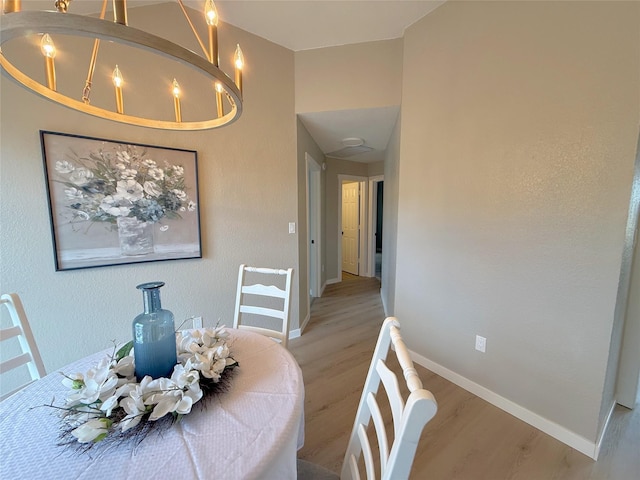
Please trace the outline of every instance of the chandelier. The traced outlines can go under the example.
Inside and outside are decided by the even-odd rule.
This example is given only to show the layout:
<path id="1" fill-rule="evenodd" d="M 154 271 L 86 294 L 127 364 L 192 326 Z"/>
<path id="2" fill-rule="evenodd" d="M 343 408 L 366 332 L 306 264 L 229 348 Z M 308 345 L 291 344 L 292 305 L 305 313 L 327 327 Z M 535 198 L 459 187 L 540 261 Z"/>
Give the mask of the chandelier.
<path id="1" fill-rule="evenodd" d="M 204 55 L 199 55 L 173 42 L 128 25 L 126 0 L 112 0 L 113 21 L 105 20 L 108 0 L 103 0 L 100 16 L 96 17 L 68 13 L 70 0 L 58 0 L 54 2 L 55 11 L 27 11 L 21 9 L 21 0 L 3 0 L 3 15 L 0 24 L 0 64 L 4 72 L 28 89 L 54 102 L 81 112 L 102 118 L 132 125 L 168 130 L 204 130 L 224 126 L 238 119 L 242 112 L 242 71 L 244 64 L 243 52 L 237 44 L 234 56 L 234 76 L 233 80 L 219 68 L 217 28 L 218 16 L 213 0 L 204 0 L 203 17 L 199 19 L 208 31 L 208 43 L 203 42 L 182 1 L 176 0 Z M 174 108 L 151 109 L 153 114 L 127 111 L 127 94 L 133 100 L 137 100 L 131 90 L 126 89 L 127 72 L 117 62 L 109 67 L 109 86 L 105 78 L 99 79 L 103 88 L 108 85 L 109 101 L 105 102 L 106 92 L 100 92 L 101 105 L 92 104 L 92 88 L 99 80 L 95 75 L 102 41 L 136 48 L 139 56 L 144 54 L 140 50 L 152 53 L 154 58 L 163 57 L 161 61 L 168 62 L 188 78 L 195 76 L 185 74 L 185 69 L 200 73 L 200 87 L 195 87 L 199 109 L 204 110 L 204 116 L 193 119 L 183 119 L 182 97 L 184 93 L 177 76 L 167 76 L 166 68 L 148 74 L 165 84 L 152 86 L 150 80 L 137 93 L 142 96 L 144 90 L 155 88 L 161 92 L 152 104 L 171 102 Z M 68 80 L 69 74 L 61 69 L 56 76 L 56 58 L 63 56 L 61 49 L 56 48 L 56 37 L 88 37 L 94 41 L 87 59 L 87 74 L 84 86 L 72 91 L 68 88 L 60 89 L 63 77 Z M 41 56 L 45 68 L 36 70 L 19 64 L 25 57 L 24 50 L 12 57 L 8 53 L 10 40 L 27 38 L 24 44 L 34 51 L 34 55 Z M 63 68 L 77 62 L 67 60 L 63 62 Z"/>

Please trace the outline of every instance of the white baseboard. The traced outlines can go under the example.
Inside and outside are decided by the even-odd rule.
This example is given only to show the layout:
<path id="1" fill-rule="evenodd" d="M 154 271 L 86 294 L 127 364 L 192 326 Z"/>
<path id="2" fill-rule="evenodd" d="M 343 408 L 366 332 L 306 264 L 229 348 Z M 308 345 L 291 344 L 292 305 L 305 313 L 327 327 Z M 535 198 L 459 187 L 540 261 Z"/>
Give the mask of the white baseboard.
<path id="1" fill-rule="evenodd" d="M 513 402 L 486 388 L 412 351 L 411 356 L 415 362 L 490 403 L 521 420 L 544 432 L 569 446 L 595 460 L 597 459 L 602 438 L 600 438 L 597 444 L 554 422 L 533 412 L 522 406 Z"/>
<path id="2" fill-rule="evenodd" d="M 301 336 L 301 332 L 304 327 L 304 326 L 301 328 L 300 328 L 292 330 L 289 331 L 289 339 L 297 338 Z"/>
<path id="3" fill-rule="evenodd" d="M 595 451 L 593 459 L 597 461 L 600 451 L 605 433 L 607 430 L 609 423 L 614 411 L 616 404 L 615 399 L 612 403 L 607 416 L 606 417 L 603 427 L 601 431 L 598 439 L 595 445 Z"/>
<path id="4" fill-rule="evenodd" d="M 295 338 L 301 335 L 306 327 L 310 319 L 310 312 L 308 312 L 299 329 L 298 329 L 291 331 L 290 330 L 290 334 L 289 338 Z M 297 332 L 297 335 L 293 336 L 292 336 L 294 332 Z"/>
<path id="5" fill-rule="evenodd" d="M 337 278 L 332 278 L 334 279 L 327 279 L 325 285 L 327 285 L 331 284 L 340 283 L 341 280 Z"/>

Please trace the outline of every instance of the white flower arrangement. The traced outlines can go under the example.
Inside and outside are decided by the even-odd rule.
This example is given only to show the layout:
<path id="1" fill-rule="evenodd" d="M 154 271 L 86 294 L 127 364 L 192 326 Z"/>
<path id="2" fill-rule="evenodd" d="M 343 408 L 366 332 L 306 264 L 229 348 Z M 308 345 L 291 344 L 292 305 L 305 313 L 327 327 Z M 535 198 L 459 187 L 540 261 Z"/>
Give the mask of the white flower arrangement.
<path id="1" fill-rule="evenodd" d="M 176 339 L 178 362 L 170 378 L 153 379 L 146 375 L 138 384 L 134 372 L 133 344 L 130 342 L 86 372 L 65 376 L 62 383 L 70 389 L 64 407 L 59 407 L 63 412 L 64 429 L 62 437 L 85 444 L 94 444 L 103 440 L 111 434 L 123 433 L 156 421 L 172 413 L 173 420 L 179 420 L 182 416 L 190 413 L 194 404 L 215 391 L 218 384 L 228 371 L 239 365 L 231 356 L 227 343 L 228 333 L 223 326 L 215 329 L 193 330 L 178 332 Z"/>
<path id="2" fill-rule="evenodd" d="M 63 186 L 72 222 L 84 221 L 116 223 L 118 217 L 128 217 L 135 218 L 142 222 L 156 223 L 165 218 L 180 218 L 180 213 L 195 211 L 196 205 L 188 196 L 186 192 L 184 169 L 181 165 L 161 164 L 148 156 L 146 149 L 130 145 L 118 145 L 114 148 L 100 148 L 90 152 L 86 158 L 73 154 L 68 160 L 56 160 L 55 169 Z"/>

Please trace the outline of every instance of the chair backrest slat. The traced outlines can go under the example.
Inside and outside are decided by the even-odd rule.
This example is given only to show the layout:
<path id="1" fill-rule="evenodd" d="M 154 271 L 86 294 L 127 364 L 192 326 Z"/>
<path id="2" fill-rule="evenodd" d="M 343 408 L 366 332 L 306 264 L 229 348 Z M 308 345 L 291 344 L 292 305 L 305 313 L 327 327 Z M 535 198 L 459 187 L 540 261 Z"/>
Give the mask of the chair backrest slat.
<path id="1" fill-rule="evenodd" d="M 389 317 L 383 323 L 374 352 L 344 459 L 341 476 L 343 480 L 361 478 L 358 468 L 359 460 L 363 458 L 368 479 L 373 480 L 373 460 L 368 459 L 373 455 L 367 435 L 367 429 L 372 418 L 379 446 L 380 475 L 383 480 L 401 480 L 408 479 L 417 447 L 423 428 L 437 412 L 437 403 L 431 392 L 423 388 L 400 332 L 399 322 L 394 317 Z M 377 399 L 382 384 L 389 402 L 393 424 L 394 437 L 389 450 L 385 423 Z M 407 387 L 410 393 L 405 401 L 401 392 L 397 376 L 386 364 L 387 355 L 391 350 L 392 344 Z"/>
<path id="2" fill-rule="evenodd" d="M 18 295 L 14 293 L 4 294 L 0 296 L 0 305 L 7 308 L 12 325 L 11 326 L 0 330 L 0 341 L 3 342 L 16 337 L 20 352 L 5 360 L 0 365 L 0 374 L 4 374 L 21 366 L 26 364 L 30 378 L 11 391 L 3 393 L 0 397 L 0 401 L 3 400 L 30 383 L 46 375 L 45 369 L 29 324 L 21 301 Z"/>
<path id="3" fill-rule="evenodd" d="M 239 268 L 234 319 L 234 328 L 240 328 L 250 330 L 268 336 L 277 340 L 286 348 L 288 343 L 291 289 L 293 269 L 279 269 L 249 266 L 242 264 Z M 252 325 L 251 321 L 256 317 L 266 317 L 280 320 L 280 329 L 272 328 L 268 325 Z M 274 284 L 268 284 L 264 277 L 268 278 L 272 282 L 283 282 L 283 280 L 277 280 L 280 276 L 284 278 L 284 289 Z M 247 274 L 251 274 L 251 280 L 257 277 L 261 278 L 261 282 L 247 282 Z M 274 299 L 271 303 L 261 304 L 259 299 Z M 251 315 L 247 319 L 243 318 L 244 315 Z M 271 305 L 274 301 L 278 306 Z"/>

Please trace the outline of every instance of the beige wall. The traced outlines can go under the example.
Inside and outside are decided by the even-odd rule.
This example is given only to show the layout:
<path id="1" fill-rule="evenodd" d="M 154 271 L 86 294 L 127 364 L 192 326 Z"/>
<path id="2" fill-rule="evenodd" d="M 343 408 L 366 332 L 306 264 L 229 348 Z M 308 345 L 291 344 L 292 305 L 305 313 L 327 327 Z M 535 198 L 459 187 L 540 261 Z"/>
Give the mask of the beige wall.
<path id="1" fill-rule="evenodd" d="M 55 105 L 21 89 L 3 75 L 1 80 L 0 237 L 0 291 L 18 292 L 22 297 L 47 369 L 51 371 L 89 353 L 109 346 L 112 339 L 121 342 L 130 340 L 132 319 L 142 310 L 141 294 L 134 286 L 145 281 L 164 280 L 167 284 L 162 291 L 163 306 L 173 311 L 177 321 L 191 315 L 202 315 L 206 326 L 232 322 L 238 265 L 243 262 L 267 266 L 295 268 L 292 308 L 292 328 L 298 328 L 298 237 L 288 234 L 288 222 L 297 221 L 298 211 L 296 160 L 296 122 L 294 113 L 293 52 L 230 26 L 222 25 L 220 29 L 220 56 L 228 72 L 236 41 L 242 45 L 247 64 L 244 80 L 245 111 L 237 123 L 218 130 L 188 133 L 159 131 L 128 126 L 89 117 Z M 174 261 L 60 272 L 55 273 L 41 153 L 38 132 L 40 128 L 89 136 L 198 150 L 203 259 Z M 131 25 L 154 25 L 155 30 L 190 40 L 188 27 L 181 29 L 181 15 L 174 4 L 129 11 Z M 84 63 L 75 74 L 81 79 L 87 74 Z M 33 57 L 40 69 L 42 58 Z M 62 54 L 58 69 L 63 70 Z"/>
<path id="2" fill-rule="evenodd" d="M 633 2 L 448 2 L 409 29 L 405 34 L 395 314 L 402 320 L 411 349 L 438 364 L 592 443 L 596 441 L 612 398 L 607 376 L 609 356 L 616 357 L 614 317 L 639 121 L 640 47 L 640 4 Z M 484 355 L 474 350 L 475 334 L 487 336 L 487 351 Z"/>
<path id="3" fill-rule="evenodd" d="M 379 161 L 381 162 L 368 163 L 367 166 L 367 172 L 368 176 L 376 176 L 383 175 L 384 173 L 384 168 L 385 162 L 383 161 Z"/>
<path id="4" fill-rule="evenodd" d="M 387 149 L 384 164 L 384 188 L 383 211 L 383 243 L 381 266 L 381 298 L 386 316 L 394 315 L 395 307 L 396 266 L 397 246 L 398 211 L 398 189 L 399 179 L 398 174 L 400 158 L 400 128 L 401 122 L 399 117 L 394 128 Z"/>
<path id="5" fill-rule="evenodd" d="M 402 54 L 402 39 L 389 40 L 295 52 L 295 82 L 296 86 L 295 101 L 296 112 L 315 112 L 380 107 L 401 104 Z"/>

